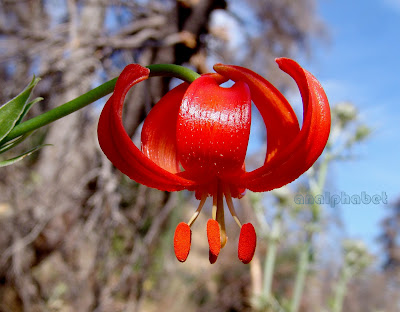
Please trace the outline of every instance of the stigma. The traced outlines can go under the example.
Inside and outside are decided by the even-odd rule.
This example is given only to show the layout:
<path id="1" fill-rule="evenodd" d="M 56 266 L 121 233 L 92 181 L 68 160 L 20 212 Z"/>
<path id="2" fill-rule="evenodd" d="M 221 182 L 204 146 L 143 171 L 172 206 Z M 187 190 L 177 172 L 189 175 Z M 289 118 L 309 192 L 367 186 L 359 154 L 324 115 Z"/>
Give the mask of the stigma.
<path id="1" fill-rule="evenodd" d="M 216 193 L 213 195 L 212 218 L 207 221 L 207 237 L 209 248 L 209 260 L 211 264 L 215 263 L 222 249 L 226 245 L 228 238 L 226 232 L 224 210 L 224 197 L 230 213 L 240 229 L 240 234 L 238 244 L 238 256 L 239 260 L 246 264 L 250 262 L 254 255 L 256 247 L 256 233 L 254 227 L 250 222 L 242 225 L 237 215 L 234 207 L 230 190 L 228 186 L 218 180 Z M 205 203 L 208 196 L 208 192 L 204 192 L 201 196 L 199 205 L 192 217 L 187 223 L 183 222 L 179 223 L 175 231 L 174 240 L 174 249 L 176 257 L 181 263 L 187 261 L 191 246 L 191 227 L 199 215 Z"/>

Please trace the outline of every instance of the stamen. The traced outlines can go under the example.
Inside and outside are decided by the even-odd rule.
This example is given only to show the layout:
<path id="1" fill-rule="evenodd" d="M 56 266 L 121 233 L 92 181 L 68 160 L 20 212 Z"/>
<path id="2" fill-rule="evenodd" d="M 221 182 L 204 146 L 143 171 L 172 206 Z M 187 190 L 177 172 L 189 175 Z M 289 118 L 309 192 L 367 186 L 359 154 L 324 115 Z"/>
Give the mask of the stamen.
<path id="1" fill-rule="evenodd" d="M 191 227 L 193 223 L 194 223 L 201 211 L 204 205 L 207 198 L 208 193 L 203 193 L 201 197 L 201 200 L 197 209 L 192 217 L 188 223 L 189 227 Z"/>
<path id="2" fill-rule="evenodd" d="M 210 264 L 214 264 L 216 261 L 218 257 L 219 256 L 214 255 L 209 249 L 209 260 Z"/>
<path id="3" fill-rule="evenodd" d="M 212 213 L 212 217 L 215 221 L 216 220 L 217 208 L 217 197 L 215 196 L 213 196 L 213 200 Z"/>
<path id="4" fill-rule="evenodd" d="M 217 200 L 216 219 L 217 221 L 220 226 L 221 234 L 221 247 L 222 249 L 225 245 L 227 241 L 227 237 L 226 233 L 224 216 L 223 195 L 223 191 L 220 180 L 218 183 L 217 196 Z"/>
<path id="5" fill-rule="evenodd" d="M 217 221 L 215 220 L 210 219 L 207 223 L 207 235 L 209 246 L 209 255 L 210 263 L 214 263 L 216 261 L 220 251 L 221 247 L 220 227 Z"/>
<path id="6" fill-rule="evenodd" d="M 174 249 L 176 257 L 180 262 L 184 262 L 187 258 L 190 250 L 191 244 L 191 230 L 188 224 L 182 222 L 180 223 L 179 223 L 175 231 L 174 238 Z"/>
<path id="7" fill-rule="evenodd" d="M 232 216 L 240 228 L 242 227 L 241 223 L 238 217 L 234 207 L 231 195 L 229 188 L 230 187 L 225 186 L 224 188 L 224 192 L 227 204 L 227 205 Z"/>
<path id="8" fill-rule="evenodd" d="M 254 255 L 256 247 L 256 233 L 254 228 L 252 224 L 250 223 L 246 223 L 248 224 L 244 224 L 241 228 L 238 247 L 238 257 L 242 262 L 246 264 L 249 263 L 252 259 Z"/>

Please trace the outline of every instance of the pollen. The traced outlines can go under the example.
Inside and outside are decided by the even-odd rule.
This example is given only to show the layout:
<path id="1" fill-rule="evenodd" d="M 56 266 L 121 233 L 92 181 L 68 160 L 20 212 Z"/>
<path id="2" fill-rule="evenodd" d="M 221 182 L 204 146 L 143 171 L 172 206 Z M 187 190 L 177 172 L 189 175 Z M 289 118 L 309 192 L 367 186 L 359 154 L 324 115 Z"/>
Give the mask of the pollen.
<path id="1" fill-rule="evenodd" d="M 209 219 L 207 223 L 207 235 L 209 247 L 209 255 L 210 263 L 214 263 L 216 261 L 221 249 L 221 242 L 220 227 L 217 221 L 212 219 Z"/>
<path id="2" fill-rule="evenodd" d="M 185 262 L 189 254 L 190 249 L 191 245 L 191 230 L 188 224 L 182 222 L 180 223 L 179 223 L 175 231 L 174 238 L 174 249 L 176 257 L 180 262 Z"/>
<path id="3" fill-rule="evenodd" d="M 239 260 L 243 262 L 245 264 L 249 263 L 252 259 L 254 255 L 256 247 L 256 233 L 254 227 L 251 223 L 245 223 L 241 228 L 238 247 L 238 256 Z"/>
<path id="4" fill-rule="evenodd" d="M 219 256 L 214 255 L 209 249 L 209 260 L 210 264 L 214 264 L 216 261 L 218 257 Z"/>

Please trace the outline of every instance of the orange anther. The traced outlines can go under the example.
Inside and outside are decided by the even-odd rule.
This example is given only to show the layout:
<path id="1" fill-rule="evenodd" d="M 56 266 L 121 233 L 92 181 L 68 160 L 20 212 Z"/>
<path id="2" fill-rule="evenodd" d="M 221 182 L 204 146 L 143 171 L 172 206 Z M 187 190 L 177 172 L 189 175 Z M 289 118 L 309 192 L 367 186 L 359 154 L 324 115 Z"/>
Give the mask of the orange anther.
<path id="1" fill-rule="evenodd" d="M 216 261 L 218 257 L 217 255 L 212 254 L 212 253 L 209 249 L 209 260 L 210 264 L 214 264 Z"/>
<path id="2" fill-rule="evenodd" d="M 188 224 L 182 222 L 181 221 L 176 228 L 174 236 L 174 249 L 176 257 L 180 262 L 184 262 L 187 258 L 190 250 L 191 244 L 191 230 Z"/>
<path id="3" fill-rule="evenodd" d="M 207 223 L 207 234 L 209 246 L 210 256 L 209 255 L 210 263 L 214 263 L 216 260 L 219 254 L 221 247 L 221 243 L 220 228 L 218 223 L 216 220 L 210 219 Z"/>
<path id="4" fill-rule="evenodd" d="M 252 259 L 254 255 L 256 247 L 256 233 L 254 228 L 252 224 L 250 223 L 246 223 L 248 224 L 244 224 L 241 228 L 238 247 L 238 257 L 242 262 L 246 264 L 249 263 Z"/>

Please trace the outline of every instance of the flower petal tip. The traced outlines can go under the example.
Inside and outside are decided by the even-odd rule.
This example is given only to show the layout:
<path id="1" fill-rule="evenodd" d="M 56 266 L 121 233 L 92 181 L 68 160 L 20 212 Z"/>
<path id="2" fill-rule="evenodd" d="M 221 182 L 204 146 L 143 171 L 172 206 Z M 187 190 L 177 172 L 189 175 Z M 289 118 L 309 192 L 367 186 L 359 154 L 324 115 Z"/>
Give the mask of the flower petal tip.
<path id="1" fill-rule="evenodd" d="M 290 65 L 295 65 L 299 66 L 297 62 L 291 59 L 284 57 L 279 57 L 281 58 L 276 58 L 275 61 L 281 69 L 286 65 L 292 64 Z"/>
<path id="2" fill-rule="evenodd" d="M 174 249 L 176 257 L 180 262 L 185 262 L 189 254 L 190 249 L 191 245 L 191 230 L 188 224 L 182 222 L 180 223 L 179 223 L 175 231 L 174 238 Z"/>
<path id="3" fill-rule="evenodd" d="M 251 223 L 243 224 L 240 233 L 238 248 L 238 256 L 239 260 L 243 262 L 244 264 L 248 264 L 252 259 L 254 255 L 256 247 L 256 233 L 254 227 Z"/>

